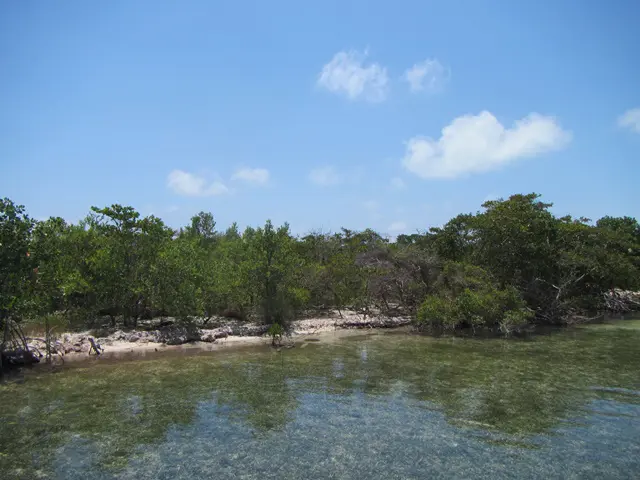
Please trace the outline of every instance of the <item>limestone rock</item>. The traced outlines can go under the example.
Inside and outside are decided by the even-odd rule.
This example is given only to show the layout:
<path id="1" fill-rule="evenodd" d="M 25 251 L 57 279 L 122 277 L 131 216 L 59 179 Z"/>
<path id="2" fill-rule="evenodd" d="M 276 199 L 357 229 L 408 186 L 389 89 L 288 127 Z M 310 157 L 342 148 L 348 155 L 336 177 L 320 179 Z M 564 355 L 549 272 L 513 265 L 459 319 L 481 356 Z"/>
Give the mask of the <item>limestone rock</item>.
<path id="1" fill-rule="evenodd" d="M 232 329 L 227 326 L 208 330 L 202 330 L 201 341 L 206 342 L 214 342 L 218 339 L 227 337 L 232 334 Z"/>
<path id="2" fill-rule="evenodd" d="M 158 331 L 158 341 L 170 345 L 178 345 L 190 342 L 201 340 L 201 330 L 192 324 L 184 324 L 182 325 L 175 325 L 164 327 Z"/>

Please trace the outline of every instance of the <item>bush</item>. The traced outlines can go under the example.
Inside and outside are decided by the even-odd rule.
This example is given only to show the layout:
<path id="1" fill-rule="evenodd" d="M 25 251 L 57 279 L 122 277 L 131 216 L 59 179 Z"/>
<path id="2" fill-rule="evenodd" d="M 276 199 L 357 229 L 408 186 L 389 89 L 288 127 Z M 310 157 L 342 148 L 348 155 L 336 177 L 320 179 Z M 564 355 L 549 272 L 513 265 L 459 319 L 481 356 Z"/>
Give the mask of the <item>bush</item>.
<path id="1" fill-rule="evenodd" d="M 421 305 L 418 311 L 417 320 L 418 324 L 433 326 L 442 326 L 446 328 L 452 328 L 470 327 L 474 329 L 480 327 L 493 328 L 497 326 L 500 330 L 506 333 L 526 323 L 532 316 L 532 312 L 526 308 L 525 303 L 516 289 L 512 287 L 499 288 L 494 285 L 486 273 L 477 267 L 469 269 L 465 265 L 453 264 L 446 267 L 441 282 L 447 286 L 439 294 L 428 296 Z"/>
<path id="2" fill-rule="evenodd" d="M 457 320 L 457 316 L 454 312 L 454 305 L 451 300 L 442 296 L 433 295 L 427 297 L 418 309 L 417 318 L 418 322 L 422 324 L 427 324 L 431 326 L 449 326 L 454 327 Z"/>
<path id="3" fill-rule="evenodd" d="M 267 333 L 272 339 L 272 346 L 277 347 L 281 346 L 282 342 L 282 337 L 284 333 L 283 327 L 278 323 L 273 323 L 267 332 Z"/>

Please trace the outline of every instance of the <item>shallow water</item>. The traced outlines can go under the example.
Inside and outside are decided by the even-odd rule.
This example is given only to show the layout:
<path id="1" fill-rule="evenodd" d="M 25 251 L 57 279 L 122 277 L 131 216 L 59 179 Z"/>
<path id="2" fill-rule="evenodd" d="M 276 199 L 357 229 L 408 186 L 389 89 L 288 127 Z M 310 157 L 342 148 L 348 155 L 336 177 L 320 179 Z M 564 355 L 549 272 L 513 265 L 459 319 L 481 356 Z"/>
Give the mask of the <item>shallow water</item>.
<path id="1" fill-rule="evenodd" d="M 67 366 L 55 374 L 36 369 L 25 373 L 23 379 L 0 385 L 0 478 L 57 478 L 61 479 L 314 478 L 581 478 L 638 478 L 640 474 L 640 322 L 632 320 L 572 329 L 521 339 L 438 338 L 380 333 L 332 338 L 323 335 L 318 342 L 300 342 L 297 348 L 278 351 L 264 347 L 130 361 Z"/>

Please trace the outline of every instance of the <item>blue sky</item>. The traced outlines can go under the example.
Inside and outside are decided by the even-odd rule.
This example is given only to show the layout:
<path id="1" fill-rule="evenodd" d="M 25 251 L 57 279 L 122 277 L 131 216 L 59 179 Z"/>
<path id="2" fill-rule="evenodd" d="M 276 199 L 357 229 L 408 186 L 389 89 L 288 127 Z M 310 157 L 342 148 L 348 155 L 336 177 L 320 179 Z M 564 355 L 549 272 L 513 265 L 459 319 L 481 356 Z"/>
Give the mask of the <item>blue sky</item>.
<path id="1" fill-rule="evenodd" d="M 241 225 L 289 221 L 294 232 L 371 227 L 391 235 L 441 224 L 457 213 L 476 211 L 485 199 L 535 191 L 554 204 L 556 213 L 597 218 L 606 214 L 640 216 L 640 56 L 640 3 L 629 0 L 491 1 L 233 1 L 62 1 L 0 2 L 0 194 L 25 205 L 35 218 L 59 215 L 73 222 L 84 216 L 92 205 L 127 204 L 179 227 L 200 210 L 211 211 L 222 228 L 237 220 Z"/>

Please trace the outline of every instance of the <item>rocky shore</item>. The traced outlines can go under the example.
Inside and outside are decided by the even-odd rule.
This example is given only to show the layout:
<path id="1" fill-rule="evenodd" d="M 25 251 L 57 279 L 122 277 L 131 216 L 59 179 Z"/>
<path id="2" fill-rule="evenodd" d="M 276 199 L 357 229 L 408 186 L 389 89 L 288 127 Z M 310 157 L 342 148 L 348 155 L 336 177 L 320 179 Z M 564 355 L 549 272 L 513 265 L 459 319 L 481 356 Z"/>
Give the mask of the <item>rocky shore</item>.
<path id="1" fill-rule="evenodd" d="M 265 343 L 270 341 L 267 332 L 269 325 L 243 322 L 237 320 L 222 318 L 216 318 L 206 322 L 201 320 L 190 323 L 181 322 L 174 319 L 162 319 L 140 322 L 138 329 L 127 331 L 120 330 L 112 331 L 90 331 L 60 334 L 55 341 L 55 357 L 73 357 L 95 355 L 93 344 L 97 346 L 101 354 L 105 353 L 132 352 L 158 349 L 188 344 L 207 346 L 213 344 L 240 344 Z M 408 325 L 412 321 L 405 317 L 387 317 L 365 316 L 351 312 L 343 312 L 342 316 L 334 313 L 325 317 L 307 318 L 291 322 L 289 332 L 292 339 L 298 336 L 309 335 L 339 330 L 355 329 L 394 328 Z M 46 346 L 43 338 L 32 337 L 27 339 L 31 350 L 40 355 L 44 355 Z"/>

